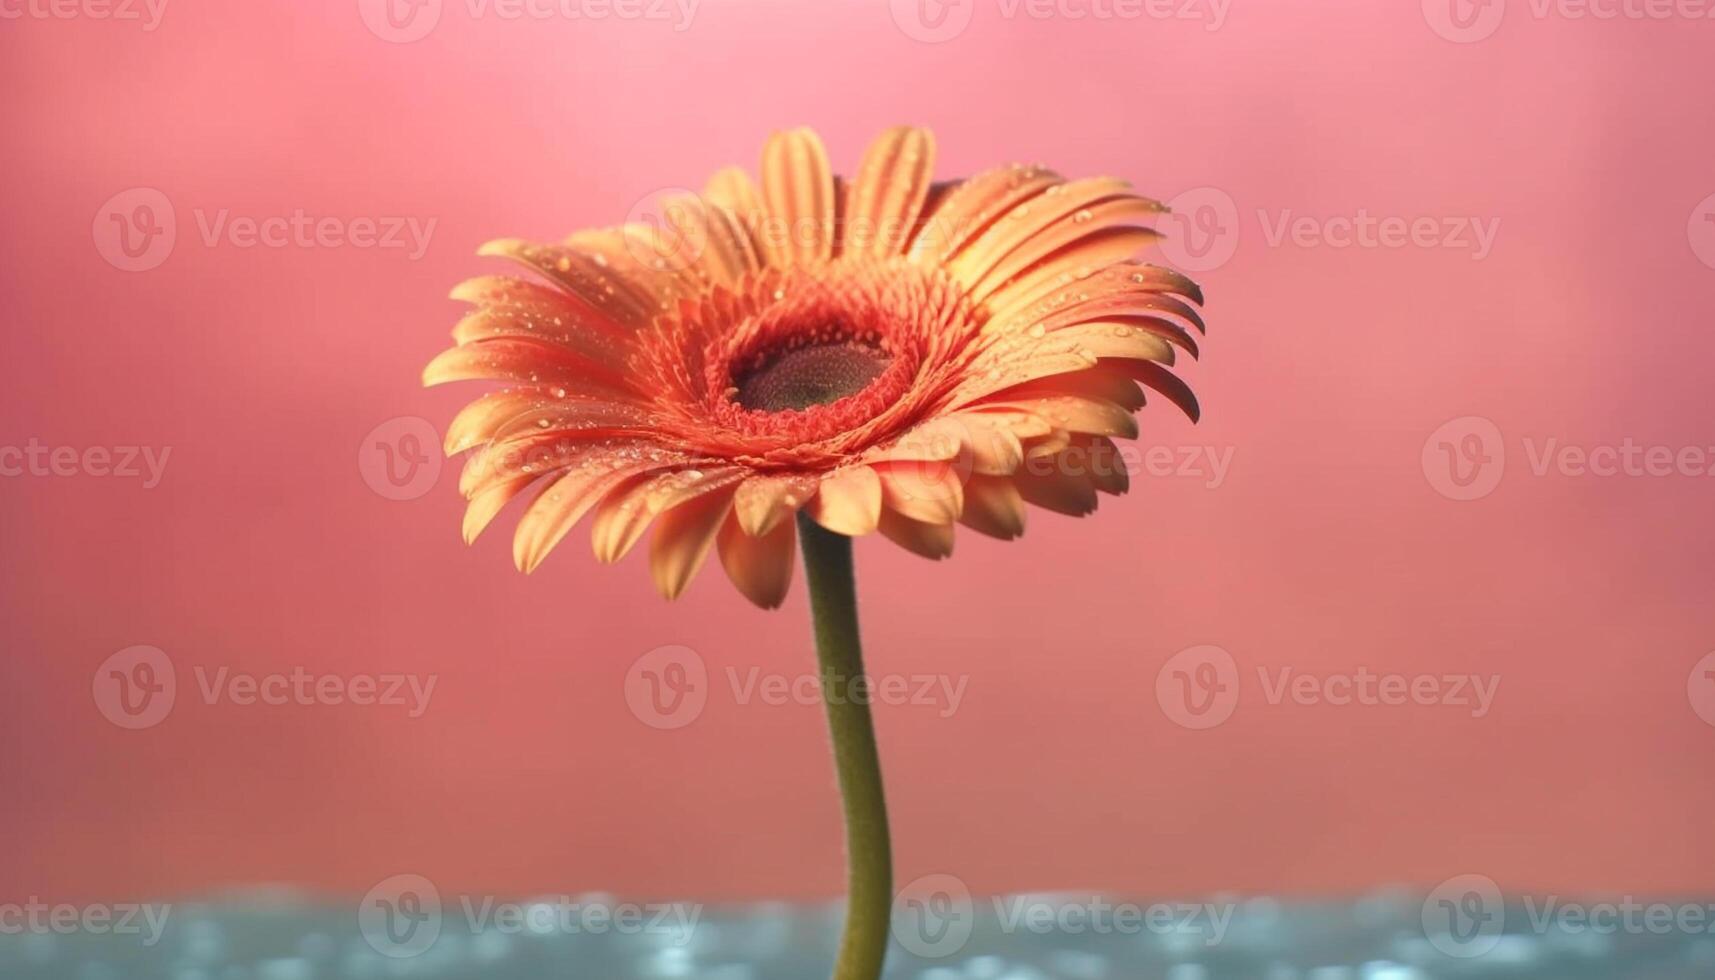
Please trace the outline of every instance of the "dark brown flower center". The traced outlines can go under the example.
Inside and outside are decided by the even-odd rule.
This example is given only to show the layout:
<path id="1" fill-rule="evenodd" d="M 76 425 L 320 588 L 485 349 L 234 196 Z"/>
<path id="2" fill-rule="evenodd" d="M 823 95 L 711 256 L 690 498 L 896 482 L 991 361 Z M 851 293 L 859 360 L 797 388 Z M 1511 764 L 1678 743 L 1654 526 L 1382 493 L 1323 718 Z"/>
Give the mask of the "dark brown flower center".
<path id="1" fill-rule="evenodd" d="M 736 401 L 744 408 L 755 411 L 774 412 L 803 409 L 828 404 L 861 392 L 887 369 L 892 360 L 891 355 L 878 346 L 858 340 L 835 340 L 793 347 L 760 357 L 751 365 L 735 373 Z"/>

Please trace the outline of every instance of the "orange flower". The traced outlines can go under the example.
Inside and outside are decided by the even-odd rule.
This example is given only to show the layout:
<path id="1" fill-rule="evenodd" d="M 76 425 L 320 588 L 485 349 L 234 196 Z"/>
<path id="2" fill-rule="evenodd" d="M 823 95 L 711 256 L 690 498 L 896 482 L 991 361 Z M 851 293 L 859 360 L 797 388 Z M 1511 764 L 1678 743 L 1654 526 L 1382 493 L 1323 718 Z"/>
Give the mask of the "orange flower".
<path id="1" fill-rule="evenodd" d="M 1177 272 L 1135 261 L 1164 208 L 1111 178 L 1067 181 L 1041 166 L 1008 165 L 959 182 L 933 183 L 934 143 L 928 131 L 901 126 L 876 140 L 849 181 L 833 175 L 820 139 L 806 128 L 774 135 L 764 148 L 760 186 L 737 167 L 716 174 L 703 193 L 666 200 L 667 222 L 578 232 L 559 245 L 501 239 L 479 250 L 527 265 L 546 282 L 490 275 L 462 283 L 451 295 L 476 306 L 452 331 L 457 344 L 425 369 L 425 384 L 481 378 L 513 383 L 470 404 L 452 421 L 445 443 L 449 455 L 475 449 L 464 470 L 465 538 L 472 541 L 510 499 L 541 483 L 517 527 L 513 554 L 520 569 L 530 572 L 585 514 L 591 514 L 597 559 L 616 562 L 655 524 L 650 550 L 652 577 L 667 597 L 680 595 L 713 546 L 738 589 L 764 608 L 784 600 L 794 565 L 795 511 L 844 536 L 879 532 L 915 553 L 938 559 L 951 553 L 954 522 L 1006 540 L 1023 532 L 1026 503 L 1077 516 L 1095 509 L 1097 494 L 1128 488 L 1112 439 L 1135 437 L 1143 383 L 1197 417 L 1191 391 L 1169 371 L 1176 345 L 1196 355 L 1198 286 Z"/>

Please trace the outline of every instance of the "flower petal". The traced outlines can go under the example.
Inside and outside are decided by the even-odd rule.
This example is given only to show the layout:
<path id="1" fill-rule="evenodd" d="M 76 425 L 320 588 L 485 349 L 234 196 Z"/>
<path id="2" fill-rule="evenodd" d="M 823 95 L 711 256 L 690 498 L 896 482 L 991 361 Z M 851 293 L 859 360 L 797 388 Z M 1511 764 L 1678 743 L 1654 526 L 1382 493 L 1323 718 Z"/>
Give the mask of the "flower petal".
<path id="1" fill-rule="evenodd" d="M 982 233 L 946 262 L 947 270 L 955 279 L 972 285 L 982 279 L 994 265 L 1014 250 L 1063 219 L 1098 202 L 1127 194 L 1129 186 L 1126 182 L 1112 178 L 1088 178 L 1043 188 L 1040 193 L 1019 200 Z"/>
<path id="2" fill-rule="evenodd" d="M 592 465 L 571 469 L 548 483 L 522 516 L 514 534 L 514 561 L 521 572 L 533 572 L 552 550 L 604 494 L 626 482 L 638 479 L 649 467 L 641 465 L 613 468 Z"/>
<path id="3" fill-rule="evenodd" d="M 681 595 L 704 562 L 720 528 L 726 521 L 731 511 L 734 485 L 728 484 L 681 503 L 666 511 L 657 522 L 650 542 L 650 564 L 652 576 L 658 588 L 666 598 L 673 599 Z"/>
<path id="4" fill-rule="evenodd" d="M 1025 529 L 1026 513 L 1025 503 L 1013 478 L 977 475 L 968 480 L 965 490 L 965 505 L 960 517 L 960 522 L 983 534 L 1003 540 L 1010 540 L 1021 535 Z"/>
<path id="5" fill-rule="evenodd" d="M 1114 495 L 1124 494 L 1130 487 L 1130 474 L 1116 445 L 1112 440 L 1102 436 L 1081 434 L 1073 434 L 1070 445 L 1076 447 L 1084 454 L 1086 472 L 1097 490 Z"/>
<path id="6" fill-rule="evenodd" d="M 877 527 L 885 537 L 909 551 L 932 560 L 940 560 L 951 555 L 954 543 L 954 526 L 950 523 L 928 523 L 911 519 L 891 509 L 884 509 Z"/>
<path id="7" fill-rule="evenodd" d="M 832 256 L 835 226 L 834 181 L 823 144 L 814 132 L 805 127 L 773 135 L 764 148 L 762 167 L 762 193 L 770 214 L 769 226 L 763 229 L 764 237 L 782 235 L 779 255 L 787 265 L 827 260 Z"/>
<path id="8" fill-rule="evenodd" d="M 1112 363 L 1132 377 L 1165 396 L 1182 410 L 1194 423 L 1200 419 L 1200 408 L 1195 395 L 1184 381 L 1159 364 L 1144 360 L 1117 360 Z"/>
<path id="9" fill-rule="evenodd" d="M 495 339 L 450 348 L 433 359 L 424 369 L 422 382 L 426 386 L 469 380 L 496 380 L 559 386 L 584 393 L 603 394 L 619 399 L 633 398 L 635 394 L 623 379 L 602 370 L 600 366 L 562 347 L 536 340 L 514 339 Z"/>
<path id="10" fill-rule="evenodd" d="M 931 210 L 908 253 L 912 262 L 927 265 L 943 264 L 992 226 L 994 222 L 1018 204 L 1061 182 L 1059 175 L 1041 166 L 1016 164 L 990 170 L 969 178 L 952 189 Z"/>
<path id="11" fill-rule="evenodd" d="M 805 509 L 811 517 L 828 530 L 854 537 L 868 534 L 876 529 L 882 507 L 881 483 L 875 471 L 869 465 L 855 464 L 836 470 L 821 482 L 818 492 Z"/>
<path id="12" fill-rule="evenodd" d="M 796 526 L 793 520 L 782 521 L 760 536 L 749 535 L 735 519 L 728 519 L 718 534 L 718 550 L 723 567 L 738 590 L 756 605 L 766 609 L 776 608 L 782 603 L 788 591 L 793 572 Z"/>
<path id="13" fill-rule="evenodd" d="M 990 311 L 1010 310 L 1065 278 L 1068 270 L 1113 268 L 1133 264 L 1138 253 L 1159 239 L 1161 235 L 1152 229 L 1137 227 L 1117 227 L 1094 232 L 1053 254 L 1050 260 L 1041 262 L 1017 275 L 1009 281 L 998 284 L 985 301 Z"/>
<path id="14" fill-rule="evenodd" d="M 911 235 L 931 185 L 935 154 L 934 138 L 926 129 L 900 126 L 887 131 L 870 145 L 852 183 L 843 217 L 846 229 L 840 249 L 841 255 L 864 255 L 878 259 L 902 253 Z"/>
<path id="15" fill-rule="evenodd" d="M 1136 438 L 1138 431 L 1136 419 L 1130 412 L 1112 402 L 1071 396 L 1053 396 L 1020 401 L 986 401 L 977 408 L 995 408 L 1029 412 L 1039 415 L 1057 428 L 1076 433 L 1116 436 L 1129 439 Z"/>
<path id="16" fill-rule="evenodd" d="M 971 288 L 972 299 L 979 301 L 1034 266 L 1081 240 L 1106 231 L 1123 228 L 1139 233 L 1136 240 L 1143 246 L 1161 237 L 1144 223 L 1157 217 L 1164 209 L 1158 202 L 1138 197 L 1126 196 L 1102 202 L 1063 216 L 1054 223 L 1040 230 L 995 261 Z"/>
<path id="17" fill-rule="evenodd" d="M 596 256 L 568 246 L 535 243 L 519 239 L 501 239 L 486 243 L 478 249 L 478 255 L 506 257 L 525 265 L 565 290 L 598 315 L 608 317 L 623 327 L 637 328 L 647 324 L 659 307 L 645 288 L 619 275 Z"/>
<path id="18" fill-rule="evenodd" d="M 490 487 L 468 502 L 462 524 L 461 533 L 465 545 L 471 545 L 506 504 L 539 478 L 533 474 L 524 474 Z"/>
<path id="19" fill-rule="evenodd" d="M 1052 511 L 1073 516 L 1082 516 L 1096 510 L 1097 499 L 1094 487 L 1086 475 L 1072 472 L 1057 455 L 1044 473 L 1042 466 L 1035 465 L 1014 475 L 1013 480 L 1019 492 L 1025 501 Z"/>
<path id="20" fill-rule="evenodd" d="M 779 522 L 788 518 L 817 492 L 819 482 L 815 477 L 791 475 L 783 476 L 764 475 L 749 477 L 738 486 L 735 497 L 735 519 L 748 535 L 761 536 L 773 529 Z"/>
<path id="21" fill-rule="evenodd" d="M 934 524 L 949 524 L 957 518 L 963 503 L 962 481 L 958 468 L 952 463 L 945 461 L 897 461 L 872 464 L 881 484 L 883 502 L 886 508 L 912 520 Z"/>
<path id="22" fill-rule="evenodd" d="M 737 466 L 706 469 L 677 467 L 666 471 L 654 473 L 635 483 L 612 490 L 601 501 L 592 520 L 591 537 L 596 559 L 604 563 L 618 562 L 634 546 L 657 515 L 686 501 L 742 479 L 744 471 Z"/>

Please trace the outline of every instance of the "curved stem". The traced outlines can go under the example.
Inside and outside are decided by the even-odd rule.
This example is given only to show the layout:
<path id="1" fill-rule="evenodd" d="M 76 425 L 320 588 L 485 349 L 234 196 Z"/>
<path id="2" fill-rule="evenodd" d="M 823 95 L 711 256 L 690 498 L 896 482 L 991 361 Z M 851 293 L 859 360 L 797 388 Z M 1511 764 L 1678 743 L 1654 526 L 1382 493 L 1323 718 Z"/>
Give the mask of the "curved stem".
<path id="1" fill-rule="evenodd" d="M 858 628 L 851 539 L 826 530 L 800 514 L 799 526 L 812 609 L 822 688 L 845 813 L 849 882 L 848 915 L 832 980 L 876 980 L 881 973 L 889 939 L 892 892 L 891 846 L 881 771 L 869 706 L 869 686 L 864 674 Z"/>

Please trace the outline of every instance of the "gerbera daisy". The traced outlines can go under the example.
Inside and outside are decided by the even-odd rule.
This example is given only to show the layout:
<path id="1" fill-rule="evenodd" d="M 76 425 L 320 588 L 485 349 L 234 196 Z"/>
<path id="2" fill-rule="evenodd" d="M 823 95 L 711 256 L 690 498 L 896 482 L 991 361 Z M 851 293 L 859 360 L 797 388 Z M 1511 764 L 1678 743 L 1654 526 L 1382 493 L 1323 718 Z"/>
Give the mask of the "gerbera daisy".
<path id="1" fill-rule="evenodd" d="M 513 554 L 520 569 L 531 572 L 587 513 L 598 560 L 616 562 L 655 524 L 649 562 L 658 589 L 671 598 L 683 592 L 713 546 L 738 590 L 764 608 L 780 604 L 793 574 L 795 511 L 840 536 L 878 532 L 913 552 L 937 559 L 951 553 L 955 523 L 1004 540 L 1023 533 L 1027 503 L 1074 516 L 1094 510 L 1098 492 L 1123 493 L 1128 479 L 1112 439 L 1133 437 L 1146 385 L 1196 417 L 1194 396 L 1169 370 L 1178 347 L 1196 355 L 1198 286 L 1174 271 L 1136 261 L 1164 207 L 1109 177 L 1069 181 L 1042 166 L 1008 165 L 962 181 L 934 183 L 934 140 L 925 129 L 899 127 L 875 140 L 850 180 L 834 176 L 820 139 L 806 128 L 777 134 L 764 147 L 760 184 L 736 167 L 716 173 L 703 193 L 664 201 L 669 221 L 578 232 L 559 244 L 500 239 L 479 250 L 524 264 L 538 279 L 486 275 L 460 284 L 451 295 L 476 306 L 452 331 L 457 344 L 425 369 L 425 384 L 474 379 L 512 383 L 469 404 L 448 427 L 448 454 L 473 450 L 460 483 L 469 502 L 463 536 L 472 541 L 512 497 L 542 485 L 517 526 Z"/>
<path id="2" fill-rule="evenodd" d="M 669 597 L 680 595 L 713 546 L 738 589 L 762 607 L 779 605 L 792 576 L 795 537 L 802 537 L 824 697 L 846 813 L 850 875 L 849 913 L 834 976 L 839 980 L 875 980 L 887 947 L 892 875 L 885 800 L 859 645 L 850 539 L 874 531 L 929 558 L 951 553 L 954 523 L 1004 539 L 1022 533 L 1027 503 L 1076 516 L 1094 510 L 1098 492 L 1123 493 L 1128 477 L 1112 439 L 1135 436 L 1143 384 L 1197 416 L 1191 392 L 1169 371 L 1176 346 L 1196 354 L 1198 288 L 1179 273 L 1135 261 L 1163 208 L 1114 179 L 1067 180 L 1040 166 L 1008 165 L 956 183 L 933 182 L 934 144 L 926 130 L 898 127 L 874 142 L 849 182 L 833 176 L 820 139 L 805 129 L 775 135 L 764 148 L 760 186 L 735 167 L 716 174 L 703 193 L 665 201 L 669 221 L 576 233 L 559 245 L 502 240 L 481 249 L 528 265 L 543 281 L 491 276 L 464 282 L 452 294 L 477 306 L 453 331 L 458 344 L 428 365 L 425 383 L 478 379 L 512 382 L 466 407 L 448 428 L 447 452 L 473 451 L 460 484 L 469 501 L 463 533 L 471 541 L 512 497 L 543 484 L 518 524 L 513 555 L 530 572 L 587 512 L 598 559 L 616 562 L 655 524 L 649 555 L 656 584 Z"/>

